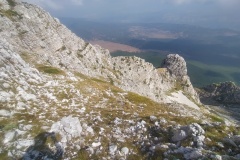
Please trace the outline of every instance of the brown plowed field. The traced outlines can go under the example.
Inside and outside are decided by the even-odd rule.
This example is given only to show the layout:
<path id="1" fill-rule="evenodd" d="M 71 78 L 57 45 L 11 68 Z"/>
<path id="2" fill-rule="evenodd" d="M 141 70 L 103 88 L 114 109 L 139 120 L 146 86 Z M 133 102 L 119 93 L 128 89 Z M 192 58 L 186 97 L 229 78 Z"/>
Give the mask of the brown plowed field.
<path id="1" fill-rule="evenodd" d="M 119 51 L 135 52 L 140 52 L 140 49 L 127 45 L 122 44 L 118 43 L 110 42 L 111 41 L 98 40 L 95 40 L 88 42 L 94 45 L 97 45 L 95 44 L 99 45 L 104 48 L 109 50 L 110 52 Z"/>

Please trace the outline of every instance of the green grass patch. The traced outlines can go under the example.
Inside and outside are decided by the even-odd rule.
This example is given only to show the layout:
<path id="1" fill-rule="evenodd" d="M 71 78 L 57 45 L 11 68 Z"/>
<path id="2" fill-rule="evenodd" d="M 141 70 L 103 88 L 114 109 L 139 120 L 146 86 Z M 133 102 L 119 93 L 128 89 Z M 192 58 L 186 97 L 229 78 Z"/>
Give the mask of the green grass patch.
<path id="1" fill-rule="evenodd" d="M 15 7 L 16 6 L 16 2 L 13 0 L 7 0 L 8 3 L 11 7 Z"/>
<path id="2" fill-rule="evenodd" d="M 11 20 L 14 21 L 15 16 L 16 17 L 20 19 L 23 17 L 20 15 L 20 14 L 13 10 L 9 9 L 10 10 L 0 10 L 0 14 L 3 16 L 5 16 Z"/>
<path id="3" fill-rule="evenodd" d="M 144 104 L 153 105 L 155 102 L 148 98 L 137 94 L 132 92 L 127 92 L 129 93 L 125 96 L 126 98 L 127 99 L 131 102 L 135 104 Z"/>
<path id="4" fill-rule="evenodd" d="M 206 144 L 209 147 L 215 147 L 219 148 L 217 144 L 217 142 L 222 142 L 223 138 L 227 137 L 228 133 L 230 133 L 226 130 L 226 126 L 222 125 L 218 126 L 213 126 L 215 127 L 211 126 L 203 127 L 203 128 L 205 131 L 205 135 L 206 137 L 211 139 L 211 141 L 207 141 Z"/>
<path id="5" fill-rule="evenodd" d="M 64 75 L 64 72 L 61 70 L 57 68 L 50 66 L 40 66 L 36 68 L 38 69 L 38 70 L 45 73 L 59 75 L 59 74 Z"/>
<path id="6" fill-rule="evenodd" d="M 0 159 L 3 160 L 10 160 L 10 158 L 8 156 L 8 152 L 6 151 L 2 152 L 0 154 Z"/>
<path id="7" fill-rule="evenodd" d="M 222 82 L 227 81 L 232 81 L 239 85 L 240 85 L 240 80 L 238 76 L 236 75 L 240 75 L 240 71 L 239 68 L 235 67 L 226 66 L 214 65 L 205 64 L 200 62 L 194 61 L 189 61 L 187 62 L 189 75 L 194 86 L 199 87 L 201 87 L 209 84 Z"/>
<path id="8" fill-rule="evenodd" d="M 22 52 L 20 53 L 22 54 L 19 54 L 24 61 L 28 63 L 32 64 L 32 62 L 34 62 L 33 58 L 30 54 L 30 53 L 24 51 Z"/>
<path id="9" fill-rule="evenodd" d="M 212 121 L 217 122 L 222 122 L 223 124 L 224 120 L 224 119 L 216 115 L 211 114 L 211 115 L 208 116 L 210 117 Z"/>
<path id="10" fill-rule="evenodd" d="M 7 131 L 11 130 L 15 128 L 17 128 L 18 124 L 15 122 L 11 122 L 13 123 L 9 123 L 5 125 L 4 126 L 2 130 L 5 131 Z"/>
<path id="11" fill-rule="evenodd" d="M 74 72 L 74 75 L 80 78 L 86 79 L 89 78 L 85 75 L 79 72 Z"/>

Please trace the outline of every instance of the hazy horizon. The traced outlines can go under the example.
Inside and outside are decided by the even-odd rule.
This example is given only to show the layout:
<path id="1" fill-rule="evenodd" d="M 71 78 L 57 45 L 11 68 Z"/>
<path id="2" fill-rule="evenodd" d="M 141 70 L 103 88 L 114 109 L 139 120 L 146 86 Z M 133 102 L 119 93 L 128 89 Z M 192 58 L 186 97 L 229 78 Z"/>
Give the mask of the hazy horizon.
<path id="1" fill-rule="evenodd" d="M 63 0 L 23 0 L 30 3 L 39 5 L 54 16 L 58 18 L 64 17 L 75 18 L 83 18 L 87 20 L 95 21 L 110 22 L 121 22 L 156 23 L 160 23 L 183 24 L 193 25 L 205 27 L 216 28 L 227 28 L 231 29 L 240 30 L 240 21 L 238 17 L 240 14 L 240 0 L 150 0 L 123 0 L 119 1 L 107 0 L 71 0 L 67 1 Z"/>

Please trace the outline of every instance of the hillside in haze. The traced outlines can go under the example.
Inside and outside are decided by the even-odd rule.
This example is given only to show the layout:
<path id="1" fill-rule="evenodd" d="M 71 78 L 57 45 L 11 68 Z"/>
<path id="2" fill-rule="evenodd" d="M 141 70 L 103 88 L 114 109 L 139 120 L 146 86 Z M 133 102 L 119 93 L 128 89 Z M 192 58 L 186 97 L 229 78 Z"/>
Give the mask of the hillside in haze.
<path id="1" fill-rule="evenodd" d="M 125 23 L 106 23 L 94 22 L 77 19 L 70 19 L 72 18 L 64 19 L 64 18 L 60 20 L 74 32 L 86 40 L 101 40 L 128 45 L 142 51 L 142 53 L 129 53 L 131 55 L 139 56 L 152 63 L 157 68 L 159 64 L 156 59 L 160 58 L 159 61 L 168 53 L 177 53 L 181 55 L 186 59 L 188 66 L 189 74 L 194 86 L 202 86 L 217 82 L 232 81 L 239 85 L 240 83 L 240 32 L 228 29 L 211 29 L 195 26 L 171 24 L 161 24 Z M 112 55 L 116 56 L 123 55 L 128 55 L 128 53 L 121 52 L 114 52 L 113 50 Z M 105 47 L 111 49 L 111 45 L 107 44 Z M 126 51 L 123 48 L 122 51 Z"/>

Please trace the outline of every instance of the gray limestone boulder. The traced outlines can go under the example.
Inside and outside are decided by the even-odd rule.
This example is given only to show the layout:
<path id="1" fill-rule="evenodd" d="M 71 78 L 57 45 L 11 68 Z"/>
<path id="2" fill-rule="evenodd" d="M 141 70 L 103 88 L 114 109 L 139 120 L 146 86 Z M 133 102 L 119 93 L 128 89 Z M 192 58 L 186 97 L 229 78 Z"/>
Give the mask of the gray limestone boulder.
<path id="1" fill-rule="evenodd" d="M 59 121 L 55 123 L 51 126 L 51 132 L 59 133 L 61 135 L 62 139 L 59 141 L 64 145 L 62 146 L 66 147 L 66 144 L 75 138 L 77 138 L 81 136 L 82 131 L 82 127 L 78 118 L 76 117 L 72 117 L 71 115 L 67 117 L 64 117 Z"/>
<path id="2" fill-rule="evenodd" d="M 123 147 L 121 150 L 121 152 L 123 155 L 127 155 L 129 153 L 129 149 L 127 147 Z"/>
<path id="3" fill-rule="evenodd" d="M 109 147 L 109 154 L 111 155 L 115 155 L 115 153 L 117 150 L 117 145 L 113 144 L 112 143 Z"/>
<path id="4" fill-rule="evenodd" d="M 235 135 L 233 136 L 228 138 L 224 138 L 223 141 L 225 144 L 238 148 L 236 147 L 240 146 L 240 135 Z"/>
<path id="5" fill-rule="evenodd" d="M 163 68 L 167 68 L 171 74 L 175 75 L 177 78 L 181 79 L 182 77 L 187 75 L 187 68 L 186 63 L 183 57 L 182 57 L 177 54 L 169 54 L 166 59 L 162 62 L 162 66 Z"/>
<path id="6" fill-rule="evenodd" d="M 4 136 L 4 140 L 3 141 L 5 144 L 8 143 L 14 139 L 16 135 L 16 131 L 11 131 L 7 132 Z"/>
<path id="7" fill-rule="evenodd" d="M 180 129 L 181 130 L 178 130 L 175 132 L 173 138 L 172 136 L 172 141 L 175 142 L 181 141 L 185 139 L 185 137 L 186 139 L 188 135 L 187 134 L 185 131 Z"/>
<path id="8" fill-rule="evenodd" d="M 183 91 L 188 94 L 198 103 L 200 103 L 198 94 L 197 93 L 193 87 L 190 80 L 189 76 L 187 74 L 187 67 L 186 62 L 183 57 L 182 57 L 177 54 L 169 54 L 163 61 L 161 66 L 162 68 L 166 68 L 171 75 L 171 76 L 177 80 L 176 82 L 180 84 L 182 88 Z"/>
<path id="9" fill-rule="evenodd" d="M 194 147 L 202 147 L 205 139 L 205 135 L 204 137 L 205 132 L 199 124 L 195 123 L 185 126 L 182 126 L 174 132 L 172 139 L 173 142 L 178 142 L 186 139 L 187 138 L 192 138 L 192 139 L 194 143 L 192 143 L 196 146 Z"/>
<path id="10" fill-rule="evenodd" d="M 202 156 L 202 152 L 199 150 L 192 150 L 194 151 L 184 154 L 184 158 L 187 160 L 197 160 L 201 158 Z"/>

